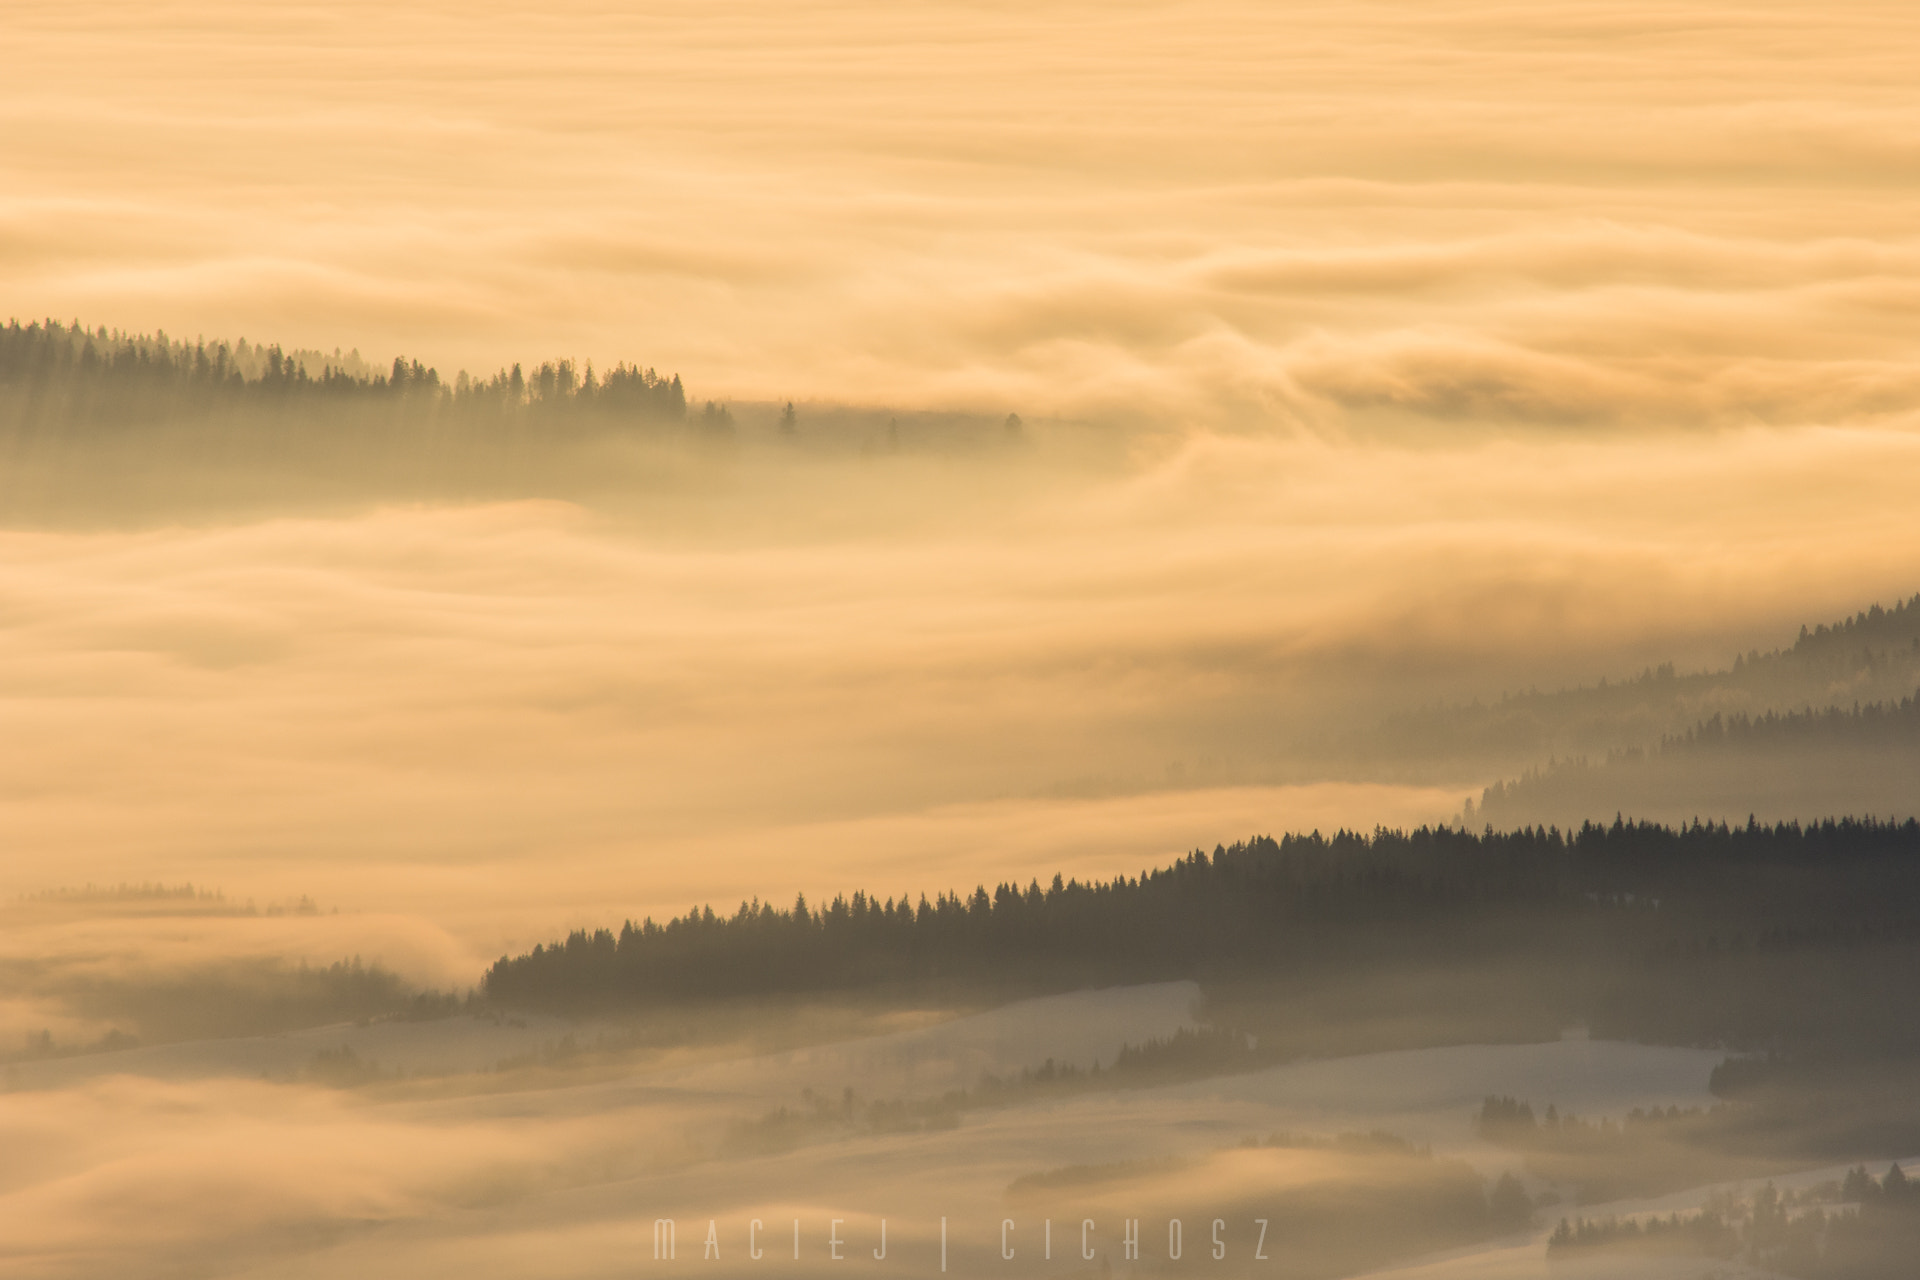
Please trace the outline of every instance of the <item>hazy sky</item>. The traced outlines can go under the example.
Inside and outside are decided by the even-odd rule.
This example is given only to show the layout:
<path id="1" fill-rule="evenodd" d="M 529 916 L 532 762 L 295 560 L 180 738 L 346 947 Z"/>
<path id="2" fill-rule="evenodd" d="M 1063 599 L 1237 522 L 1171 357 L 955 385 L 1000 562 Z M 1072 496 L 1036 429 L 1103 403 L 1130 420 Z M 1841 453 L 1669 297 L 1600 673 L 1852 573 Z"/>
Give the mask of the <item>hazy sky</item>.
<path id="1" fill-rule="evenodd" d="M 1388 421 L 1450 431 L 1479 423 L 1573 427 L 1905 422 L 1913 412 L 1920 119 L 1910 81 L 1920 13 L 1902 3 L 1071 4 L 553 3 L 110 4 L 22 0 L 0 28 L 0 254 L 10 312 L 428 358 L 446 370 L 564 354 L 677 368 L 698 393 L 1307 424 L 1329 431 Z"/>

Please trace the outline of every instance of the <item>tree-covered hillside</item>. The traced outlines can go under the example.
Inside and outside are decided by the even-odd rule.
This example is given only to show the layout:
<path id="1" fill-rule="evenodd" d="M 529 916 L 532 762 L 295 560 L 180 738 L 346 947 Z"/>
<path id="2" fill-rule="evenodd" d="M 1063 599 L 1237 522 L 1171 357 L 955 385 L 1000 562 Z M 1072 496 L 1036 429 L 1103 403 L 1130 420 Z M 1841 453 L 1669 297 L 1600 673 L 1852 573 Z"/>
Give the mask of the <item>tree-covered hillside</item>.
<path id="1" fill-rule="evenodd" d="M 1410 1038 L 1551 1035 L 1571 1021 L 1646 1039 L 1756 1047 L 1804 1043 L 1920 1051 L 1920 1030 L 1888 994 L 1920 979 L 1920 822 L 1837 821 L 1811 825 L 1588 825 L 1570 833 L 1537 828 L 1499 833 L 1440 828 L 1254 839 L 1135 876 L 1088 884 L 1060 879 L 927 897 L 843 895 L 820 907 L 747 902 L 730 914 L 700 908 L 676 919 L 585 931 L 494 964 L 483 981 L 487 998 L 509 1007 L 581 1012 L 747 997 L 858 991 L 893 998 L 980 991 L 999 995 L 1175 979 L 1199 979 L 1220 1007 L 1243 1006 L 1233 1024 L 1263 1027 L 1271 1046 L 1299 1042 L 1313 1020 L 1395 1020 Z M 1259 1012 L 1261 991 L 1291 993 Z"/>
<path id="2" fill-rule="evenodd" d="M 241 415 L 262 426 L 300 417 L 418 430 L 443 425 L 470 429 L 672 424 L 687 419 L 687 399 L 679 377 L 620 363 L 601 375 L 567 360 L 549 361 L 524 374 L 519 364 L 480 380 L 463 373 L 444 381 L 435 369 L 396 356 L 389 371 L 373 371 L 356 354 L 286 353 L 279 346 L 176 341 L 160 333 L 130 334 L 47 321 L 22 324 L 16 319 L 0 330 L 0 431 L 17 449 L 44 433 L 82 435 Z"/>
<path id="3" fill-rule="evenodd" d="M 1681 673 L 1671 663 L 1649 668 L 1636 677 L 1547 692 L 1513 692 L 1491 702 L 1447 705 L 1396 714 L 1342 742 L 1328 744 L 1327 758 L 1338 761 L 1372 761 L 1378 769 L 1430 777 L 1437 762 L 1507 774 L 1540 767 L 1557 758 L 1605 759 L 1610 752 L 1648 751 L 1712 718 L 1760 720 L 1772 714 L 1897 702 L 1920 689 L 1920 594 L 1885 608 L 1879 604 L 1830 625 L 1804 626 L 1791 646 L 1736 655 L 1718 670 Z M 1815 815 L 1850 811 L 1839 801 L 1813 810 Z M 1575 813 L 1574 820 L 1597 814 Z"/>
<path id="4" fill-rule="evenodd" d="M 1598 762 L 1580 758 L 1556 761 L 1485 789 L 1478 805 L 1469 800 L 1465 819 L 1499 825 L 1578 820 L 1609 812 L 1634 812 L 1675 820 L 1749 813 L 1767 818 L 1835 810 L 1908 817 L 1920 811 L 1920 695 L 1845 707 L 1711 717 L 1680 734 L 1664 736 L 1655 748 L 1614 751 Z"/>
<path id="5" fill-rule="evenodd" d="M 287 509 L 301 504 L 429 499 L 569 497 L 633 488 L 657 469 L 662 448 L 731 439 L 733 415 L 713 402 L 691 413 L 680 377 L 625 363 L 601 371 L 565 359 L 450 380 L 421 362 L 397 358 L 385 369 L 372 369 L 355 353 L 285 352 L 279 346 L 197 341 L 85 328 L 77 323 L 14 321 L 0 329 L 0 518 L 42 522 L 202 518 L 208 514 Z"/>

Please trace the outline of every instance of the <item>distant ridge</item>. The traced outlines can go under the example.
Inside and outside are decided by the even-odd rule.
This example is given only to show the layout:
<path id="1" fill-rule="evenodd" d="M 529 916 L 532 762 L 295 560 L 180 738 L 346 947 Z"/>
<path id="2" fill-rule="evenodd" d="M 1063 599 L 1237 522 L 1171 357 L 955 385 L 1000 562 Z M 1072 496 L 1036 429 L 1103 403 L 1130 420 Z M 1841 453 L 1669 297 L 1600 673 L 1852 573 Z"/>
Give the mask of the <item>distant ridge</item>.
<path id="1" fill-rule="evenodd" d="M 1791 647 L 1737 655 L 1730 668 L 1682 677 L 1663 666 L 1629 685 L 1602 686 L 1549 696 L 1567 704 L 1615 693 L 1615 704 L 1637 695 L 1645 707 L 1661 696 L 1669 710 L 1696 712 L 1683 726 L 1664 728 L 1649 741 L 1553 758 L 1487 788 L 1461 815 L 1468 824 L 1562 823 L 1629 811 L 1675 820 L 1696 816 L 1805 817 L 1834 812 L 1867 812 L 1905 817 L 1920 810 L 1920 594 L 1886 608 L 1877 604 L 1837 623 L 1803 628 Z"/>
<path id="2" fill-rule="evenodd" d="M 568 360 L 546 361 L 524 374 L 519 363 L 480 380 L 463 373 L 444 382 L 436 370 L 398 356 L 387 371 L 376 370 L 354 352 L 283 351 L 279 345 L 173 340 L 164 332 L 137 334 L 52 321 L 22 323 L 16 319 L 0 329 L 0 429 L 19 431 L 33 428 L 176 420 L 234 408 L 385 408 L 391 421 L 448 416 L 476 422 L 501 419 L 578 417 L 673 422 L 687 418 L 687 400 L 679 377 L 621 363 L 601 376 Z"/>

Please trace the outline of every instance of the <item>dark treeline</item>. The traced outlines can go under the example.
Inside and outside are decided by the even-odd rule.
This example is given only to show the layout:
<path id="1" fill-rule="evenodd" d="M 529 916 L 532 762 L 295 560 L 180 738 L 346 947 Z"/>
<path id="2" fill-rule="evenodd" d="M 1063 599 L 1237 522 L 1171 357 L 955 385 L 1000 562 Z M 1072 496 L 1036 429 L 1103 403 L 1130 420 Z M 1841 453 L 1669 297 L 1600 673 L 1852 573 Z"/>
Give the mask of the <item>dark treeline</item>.
<path id="1" fill-rule="evenodd" d="M 494 964 L 484 978 L 485 993 L 502 1003 L 585 1006 L 787 991 L 847 990 L 912 980 L 1015 980 L 1027 975 L 1045 987 L 1185 977 L 1214 961 L 1265 958 L 1293 951 L 1306 935 L 1296 927 L 1377 909 L 1413 914 L 1442 901 L 1537 897 L 1548 890 L 1552 866 L 1569 845 L 1556 832 L 1484 837 L 1440 827 L 1406 834 L 1262 837 L 1208 854 L 1200 850 L 1164 869 L 1105 882 L 1053 880 L 917 898 L 853 893 L 814 909 L 803 896 L 787 909 L 754 900 L 725 915 L 706 906 L 665 922 L 628 920 L 619 930 L 578 931 L 562 943 Z"/>
<path id="2" fill-rule="evenodd" d="M 1819 662 L 1834 666 L 1844 664 L 1856 651 L 1869 654 L 1881 650 L 1909 645 L 1920 635 L 1920 592 L 1888 609 L 1877 604 L 1833 625 L 1820 624 L 1810 629 L 1803 625 L 1792 648 L 1762 655 L 1757 649 L 1736 660 L 1735 668 L 1775 664 L 1785 661 Z"/>
<path id="3" fill-rule="evenodd" d="M 132 335 L 50 321 L 0 326 L 0 516 L 38 520 L 134 519 L 305 502 L 356 502 L 393 497 L 571 496 L 625 490 L 658 468 L 659 445 L 726 441 L 735 434 L 732 414 L 711 402 L 691 412 L 679 377 L 624 363 L 600 372 L 565 359 L 449 380 L 417 361 L 396 358 L 389 369 L 373 369 L 352 353 L 286 352 L 276 346 L 176 341 L 163 333 Z"/>
<path id="4" fill-rule="evenodd" d="M 396 358 L 387 372 L 367 371 L 357 357 L 283 352 L 279 346 L 174 341 L 164 333 L 136 335 L 46 321 L 23 325 L 16 319 L 0 330 L 0 425 L 13 432 L 134 426 L 239 411 L 259 416 L 351 408 L 396 427 L 446 421 L 478 425 L 644 424 L 685 422 L 689 412 L 680 378 L 622 363 L 599 375 L 568 360 L 545 362 L 526 374 L 518 364 L 480 380 L 463 373 L 448 382 L 420 362 Z"/>
<path id="5" fill-rule="evenodd" d="M 1886 1003 L 1884 992 L 1920 972 L 1920 824 L 1846 820 L 1816 824 L 1660 826 L 1619 821 L 1566 832 L 1534 828 L 1499 834 L 1442 828 L 1266 838 L 1192 854 L 1163 869 L 1104 882 L 1011 883 L 960 894 L 837 897 L 825 906 L 744 903 L 730 915 L 703 908 L 676 919 L 574 933 L 564 941 L 496 962 L 483 979 L 486 997 L 503 1005 L 578 1011 L 782 993 L 989 989 L 998 994 L 1173 979 L 1198 979 L 1224 1005 L 1236 991 L 1279 984 L 1303 993 L 1286 1021 L 1300 1025 L 1313 992 L 1340 990 L 1341 1018 L 1373 999 L 1402 1011 L 1414 1004 L 1446 1025 L 1421 1036 L 1529 1035 L 1585 1020 L 1598 1030 L 1677 1042 L 1768 1048 L 1814 1042 L 1838 1030 L 1861 1046 L 1920 1048 L 1920 1029 Z M 1472 980 L 1426 991 L 1421 979 L 1446 970 L 1480 970 Z M 1488 1032 L 1480 1007 L 1519 1022 Z M 1243 1006 L 1233 1025 L 1262 1030 Z M 1379 977 L 1370 994 L 1341 985 Z"/>

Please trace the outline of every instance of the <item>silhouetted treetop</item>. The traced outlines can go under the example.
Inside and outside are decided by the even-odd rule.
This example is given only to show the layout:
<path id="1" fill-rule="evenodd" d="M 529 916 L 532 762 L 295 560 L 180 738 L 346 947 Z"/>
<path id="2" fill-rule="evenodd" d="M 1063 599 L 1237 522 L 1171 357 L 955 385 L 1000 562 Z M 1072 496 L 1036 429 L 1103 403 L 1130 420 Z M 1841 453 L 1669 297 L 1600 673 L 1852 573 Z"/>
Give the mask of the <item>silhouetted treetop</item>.
<path id="1" fill-rule="evenodd" d="M 389 425 L 448 423 L 583 424 L 611 425 L 685 422 L 687 397 L 679 376 L 622 363 L 600 376 L 567 360 L 543 362 L 527 375 L 518 363 L 487 378 L 461 373 L 450 383 L 420 361 L 396 357 L 386 372 L 373 370 L 355 353 L 284 352 L 279 346 L 175 341 L 164 333 L 134 334 L 53 321 L 22 323 L 15 319 L 0 329 L 0 427 L 16 431 L 179 420 L 222 410 L 384 408 Z"/>
<path id="2" fill-rule="evenodd" d="M 717 996 L 955 982 L 1055 988 L 1246 974 L 1417 950 L 1453 955 L 1494 946 L 1504 936 L 1600 915 L 1630 918 L 1641 945 L 1835 922 L 1907 932 L 1920 926 L 1920 824 L 1846 820 L 1818 824 L 1661 826 L 1617 820 L 1610 826 L 1475 833 L 1447 827 L 1266 837 L 1190 854 L 1165 868 L 1105 881 L 1054 879 L 924 896 L 841 895 L 819 908 L 799 897 L 790 910 L 751 900 L 727 915 L 703 906 L 677 918 L 575 932 L 562 942 L 494 963 L 483 981 L 487 996 L 504 1004 L 578 1008 Z"/>

